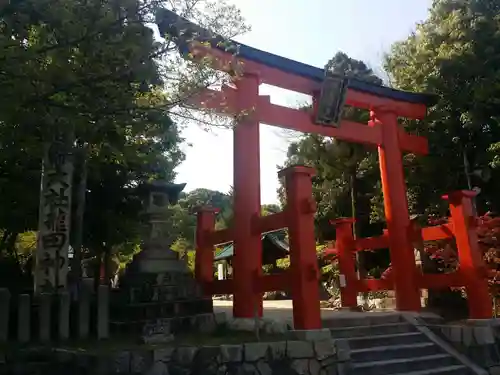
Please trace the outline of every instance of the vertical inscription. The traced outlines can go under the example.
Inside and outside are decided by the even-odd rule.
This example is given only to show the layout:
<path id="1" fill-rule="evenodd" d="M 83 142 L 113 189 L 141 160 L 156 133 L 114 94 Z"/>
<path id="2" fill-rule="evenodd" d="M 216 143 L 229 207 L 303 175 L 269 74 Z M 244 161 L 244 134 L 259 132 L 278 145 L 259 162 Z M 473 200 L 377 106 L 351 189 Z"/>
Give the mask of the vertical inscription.
<path id="1" fill-rule="evenodd" d="M 70 145 L 63 136 L 59 136 L 47 147 L 43 161 L 40 201 L 39 216 L 39 225 L 35 277 L 35 289 L 36 293 L 45 292 L 55 292 L 61 289 L 65 289 L 67 283 L 70 224 L 73 163 Z"/>

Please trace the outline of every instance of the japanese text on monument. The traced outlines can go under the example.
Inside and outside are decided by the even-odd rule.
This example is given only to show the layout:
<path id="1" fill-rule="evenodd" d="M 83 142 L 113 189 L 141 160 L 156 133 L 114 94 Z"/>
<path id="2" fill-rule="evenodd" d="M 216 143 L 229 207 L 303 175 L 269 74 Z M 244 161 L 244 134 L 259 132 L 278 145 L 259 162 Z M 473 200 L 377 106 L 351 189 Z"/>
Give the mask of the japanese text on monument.
<path id="1" fill-rule="evenodd" d="M 35 273 L 35 289 L 40 292 L 51 292 L 66 288 L 68 267 L 68 257 L 71 202 L 71 186 L 73 170 L 72 156 L 69 148 L 63 138 L 58 138 L 47 147 L 43 163 L 39 218 L 39 231 L 37 255 L 37 265 Z"/>

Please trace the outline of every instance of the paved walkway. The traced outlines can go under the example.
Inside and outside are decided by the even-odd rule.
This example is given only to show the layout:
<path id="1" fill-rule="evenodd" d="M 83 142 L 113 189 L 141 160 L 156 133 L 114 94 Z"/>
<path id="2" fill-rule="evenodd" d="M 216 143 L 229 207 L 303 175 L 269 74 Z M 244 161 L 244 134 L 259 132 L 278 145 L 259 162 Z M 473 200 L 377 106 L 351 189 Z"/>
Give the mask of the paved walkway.
<path id="1" fill-rule="evenodd" d="M 285 320 L 291 322 L 293 319 L 293 315 L 292 300 L 263 300 L 264 310 L 264 318 Z M 389 314 L 395 312 L 391 311 L 363 312 L 339 311 L 322 307 L 321 312 L 322 319 L 326 320 L 334 318 L 359 317 L 367 316 L 365 314 Z M 232 316 L 232 301 L 228 300 L 214 300 L 213 303 L 215 312 L 225 312 L 228 316 Z"/>

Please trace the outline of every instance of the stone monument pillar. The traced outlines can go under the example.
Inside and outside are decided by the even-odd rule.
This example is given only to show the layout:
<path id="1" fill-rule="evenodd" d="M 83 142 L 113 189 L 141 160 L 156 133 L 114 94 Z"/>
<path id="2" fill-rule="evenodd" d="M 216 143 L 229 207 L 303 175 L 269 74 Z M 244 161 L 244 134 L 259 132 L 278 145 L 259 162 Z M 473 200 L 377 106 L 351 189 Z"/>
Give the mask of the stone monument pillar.
<path id="1" fill-rule="evenodd" d="M 185 260 L 179 258 L 179 254 L 170 248 L 177 235 L 173 229 L 174 225 L 172 216 L 169 210 L 169 206 L 177 201 L 179 195 L 186 184 L 175 184 L 155 181 L 144 187 L 144 203 L 145 232 L 140 252 L 134 256 L 133 260 L 127 267 L 111 307 L 112 313 L 112 320 L 118 330 L 131 330 L 145 337 L 154 337 L 178 332 L 181 328 L 186 329 L 196 323 L 196 316 L 213 312 L 212 299 L 204 298 Z"/>
<path id="2" fill-rule="evenodd" d="M 71 143 L 72 139 L 68 134 L 62 132 L 57 135 L 53 141 L 46 145 L 43 162 L 39 212 L 38 236 L 37 240 L 36 263 L 34 271 L 34 290 L 36 294 L 43 293 L 54 293 L 63 291 L 67 288 L 68 260 L 68 255 L 70 235 L 72 182 L 73 172 L 73 159 Z"/>

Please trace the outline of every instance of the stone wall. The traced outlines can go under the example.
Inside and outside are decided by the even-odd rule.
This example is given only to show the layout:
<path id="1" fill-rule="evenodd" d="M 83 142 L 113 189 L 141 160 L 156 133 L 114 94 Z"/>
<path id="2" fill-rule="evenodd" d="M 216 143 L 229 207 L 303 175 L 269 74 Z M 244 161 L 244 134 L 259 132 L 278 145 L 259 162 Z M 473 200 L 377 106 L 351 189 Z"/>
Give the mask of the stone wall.
<path id="1" fill-rule="evenodd" d="M 225 345 L 209 347 L 186 347 L 125 351 L 111 355 L 99 356 L 67 351 L 52 351 L 51 355 L 44 355 L 51 360 L 40 374 L 50 373 L 54 375 L 101 375 L 116 374 L 137 375 L 141 374 L 148 375 L 259 375 L 342 375 L 343 369 L 347 359 L 341 361 L 334 343 L 330 339 L 310 342 L 304 341 L 288 341 L 267 343 L 263 342 L 249 343 L 238 345 Z M 5 375 L 14 374 L 23 374 L 19 370 L 20 361 L 29 368 L 29 361 L 26 357 L 6 356 L 6 362 L 0 372 Z M 38 355 L 37 368 L 43 369 Z M 13 372 L 13 361 L 16 361 L 17 371 Z"/>
<path id="2" fill-rule="evenodd" d="M 490 320 L 470 320 L 461 324 L 431 324 L 427 326 L 436 334 L 442 337 L 452 344 L 455 348 L 467 356 L 477 364 L 484 368 L 488 369 L 491 374 L 500 374 L 500 319 L 492 319 Z"/>
<path id="3" fill-rule="evenodd" d="M 189 374 L 196 375 L 229 374 L 284 375 L 304 374 L 317 375 L 321 374 L 328 375 L 337 375 L 337 358 L 331 340 L 314 342 L 296 341 L 288 341 L 269 343 L 250 343 L 238 345 L 224 345 L 217 347 L 182 347 L 175 349 L 158 350 L 154 352 L 150 375 L 160 375 L 169 374 L 174 375 Z M 131 364 L 132 374 L 145 369 L 134 369 L 134 355 L 131 355 Z"/>

